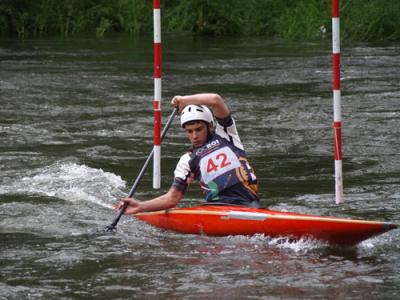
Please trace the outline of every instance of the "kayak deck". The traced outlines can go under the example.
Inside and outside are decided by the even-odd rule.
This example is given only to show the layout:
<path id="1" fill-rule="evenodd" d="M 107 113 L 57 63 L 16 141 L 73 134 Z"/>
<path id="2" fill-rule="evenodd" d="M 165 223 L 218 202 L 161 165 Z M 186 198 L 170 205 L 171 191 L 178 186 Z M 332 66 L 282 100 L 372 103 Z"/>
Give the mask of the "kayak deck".
<path id="1" fill-rule="evenodd" d="M 187 234 L 202 234 L 212 236 L 247 235 L 263 234 L 272 237 L 287 237 L 293 239 L 312 238 L 328 242 L 332 244 L 347 245 L 355 245 L 362 241 L 398 227 L 393 223 L 318 216 L 297 213 L 276 211 L 272 210 L 232 206 L 217 206 L 207 205 L 188 208 L 176 208 L 168 210 L 135 214 L 134 217 L 159 228 Z"/>

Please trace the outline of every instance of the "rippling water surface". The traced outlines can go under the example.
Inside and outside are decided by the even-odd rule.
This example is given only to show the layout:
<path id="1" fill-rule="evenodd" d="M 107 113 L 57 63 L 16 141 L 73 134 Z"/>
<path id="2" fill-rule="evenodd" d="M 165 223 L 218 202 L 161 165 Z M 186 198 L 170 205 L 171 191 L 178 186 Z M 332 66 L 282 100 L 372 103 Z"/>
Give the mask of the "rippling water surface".
<path id="1" fill-rule="evenodd" d="M 218 238 L 177 234 L 159 230 L 127 217 L 123 218 L 116 234 L 107 234 L 102 230 L 115 216 L 111 206 L 129 190 L 152 146 L 152 40 L 143 38 L 115 38 L 102 40 L 82 39 L 65 41 L 49 40 L 0 40 L 0 206 L 1 268 L 0 299 L 116 299 L 143 298 L 206 299 L 212 297 L 224 299 L 272 299 L 293 298 L 316 299 L 394 299 L 400 293 L 400 233 L 396 230 L 364 242 L 353 248 L 333 247 L 320 242 L 304 240 L 295 243 L 263 236 Z M 400 49 L 398 45 L 359 45 L 342 49 L 343 128 L 345 204 L 334 205 L 332 114 L 330 44 L 306 44 L 302 45 L 253 39 L 166 38 L 163 45 L 163 69 L 164 121 L 170 113 L 169 100 L 173 95 L 208 91 L 222 93 L 236 117 L 241 136 L 259 177 L 263 207 L 316 214 L 400 222 L 400 83 Z M 176 122 L 163 143 L 162 190 L 151 190 L 151 175 L 143 179 L 137 193 L 138 198 L 145 199 L 168 190 L 176 161 L 189 145 Z M 182 204 L 188 206 L 200 203 L 200 191 L 193 186 Z"/>

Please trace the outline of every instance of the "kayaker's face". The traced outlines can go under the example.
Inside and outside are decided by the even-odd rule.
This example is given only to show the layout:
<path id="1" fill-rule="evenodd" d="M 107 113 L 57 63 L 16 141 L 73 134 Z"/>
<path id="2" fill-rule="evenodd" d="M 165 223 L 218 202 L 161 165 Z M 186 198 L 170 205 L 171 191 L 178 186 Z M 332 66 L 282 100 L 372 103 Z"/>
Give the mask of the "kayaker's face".
<path id="1" fill-rule="evenodd" d="M 211 125 L 201 121 L 197 121 L 199 122 L 191 122 L 185 125 L 184 129 L 188 138 L 195 147 L 197 147 L 201 146 L 206 143 L 209 131 Z"/>

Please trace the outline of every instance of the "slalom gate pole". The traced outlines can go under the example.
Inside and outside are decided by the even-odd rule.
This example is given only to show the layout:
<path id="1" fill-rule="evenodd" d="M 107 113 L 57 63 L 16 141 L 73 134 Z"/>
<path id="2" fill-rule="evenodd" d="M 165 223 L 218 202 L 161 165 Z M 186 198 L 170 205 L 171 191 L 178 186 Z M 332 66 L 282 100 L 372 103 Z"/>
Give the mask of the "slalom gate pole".
<path id="1" fill-rule="evenodd" d="M 339 0 L 332 0 L 332 54 L 333 76 L 333 102 L 334 120 L 333 124 L 334 134 L 334 149 L 335 171 L 335 202 L 338 204 L 344 202 L 343 189 L 342 155 L 342 142 L 341 138 L 342 136 L 341 129 L 342 125 L 341 114 L 341 98 L 340 75 L 340 28 L 339 5 Z"/>
<path id="2" fill-rule="evenodd" d="M 153 12 L 154 34 L 154 104 L 154 134 L 153 136 L 154 140 L 153 175 L 153 189 L 159 189 L 161 185 L 161 140 L 160 136 L 161 128 L 161 21 L 160 4 L 160 0 L 153 0 Z"/>

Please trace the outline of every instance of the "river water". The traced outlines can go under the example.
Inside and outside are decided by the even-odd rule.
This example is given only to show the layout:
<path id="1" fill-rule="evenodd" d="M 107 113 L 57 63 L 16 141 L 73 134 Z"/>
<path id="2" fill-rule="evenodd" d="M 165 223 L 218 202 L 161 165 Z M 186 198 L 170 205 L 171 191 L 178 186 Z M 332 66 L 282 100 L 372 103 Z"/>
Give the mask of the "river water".
<path id="1" fill-rule="evenodd" d="M 205 299 L 214 298 L 229 299 L 395 299 L 400 292 L 400 232 L 396 230 L 366 241 L 353 248 L 334 247 L 315 241 L 303 240 L 295 243 L 263 236 L 219 238 L 178 234 L 157 229 L 128 217 L 122 219 L 115 234 L 108 234 L 103 230 L 116 216 L 111 206 L 129 190 L 152 146 L 152 39 L 116 37 L 111 39 L 41 40 L 0 40 L 0 206 L 1 268 L 0 299 Z M 276 209 L 324 215 L 400 222 L 400 45 L 356 45 L 342 48 L 343 139 L 345 204 L 334 205 L 332 108 L 330 43 L 288 43 L 248 38 L 244 39 L 173 37 L 166 36 L 163 45 L 163 114 L 165 122 L 171 111 L 169 100 L 173 95 L 203 92 L 217 92 L 224 96 L 237 121 L 240 134 L 259 179 L 263 206 Z M 151 175 L 144 176 L 136 195 L 140 200 L 155 196 L 169 189 L 176 160 L 189 146 L 176 121 L 168 133 L 162 148 L 162 187 L 160 191 L 151 190 Z M 200 203 L 201 193 L 194 185 L 181 205 L 188 206 Z"/>

